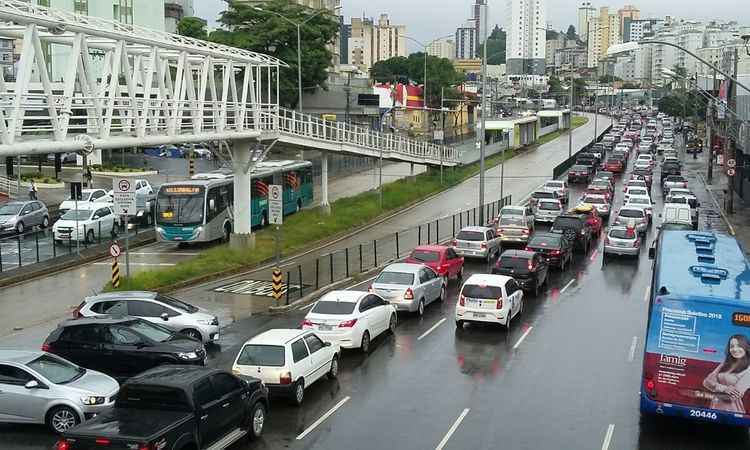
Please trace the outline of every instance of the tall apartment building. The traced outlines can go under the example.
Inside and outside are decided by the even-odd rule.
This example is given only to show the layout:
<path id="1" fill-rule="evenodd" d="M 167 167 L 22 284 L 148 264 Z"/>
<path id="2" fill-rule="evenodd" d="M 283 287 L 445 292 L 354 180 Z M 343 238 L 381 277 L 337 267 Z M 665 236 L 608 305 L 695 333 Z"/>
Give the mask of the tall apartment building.
<path id="1" fill-rule="evenodd" d="M 622 42 L 620 31 L 620 22 L 619 15 L 610 13 L 608 7 L 600 7 L 598 16 L 588 21 L 588 26 L 589 32 L 588 53 L 588 67 L 596 67 L 599 61 L 607 56 L 607 52 L 610 46 L 617 44 Z"/>
<path id="2" fill-rule="evenodd" d="M 445 38 L 443 39 L 439 39 L 432 42 L 428 45 L 427 50 L 428 55 L 434 56 L 440 58 L 445 58 L 451 60 L 455 59 L 456 53 L 456 46 L 454 40 Z"/>
<path id="3" fill-rule="evenodd" d="M 625 33 L 625 19 L 636 20 L 640 18 L 640 10 L 636 6 L 627 4 L 623 6 L 623 8 L 619 9 L 617 13 L 619 18 L 619 32 L 622 37 Z"/>
<path id="4" fill-rule="evenodd" d="M 356 65 L 361 71 L 366 72 L 377 62 L 398 56 L 407 56 L 406 47 L 406 27 L 402 25 L 392 25 L 387 14 L 381 14 L 377 24 L 371 19 L 352 17 L 351 22 L 351 36 L 348 40 L 348 58 L 349 64 Z"/>
<path id="5" fill-rule="evenodd" d="M 191 17 L 195 15 L 193 0 L 165 0 L 165 8 L 164 12 L 165 20 L 165 31 L 172 33 L 177 33 L 177 23 L 185 17 Z"/>
<path id="6" fill-rule="evenodd" d="M 339 16 L 340 22 L 340 30 L 338 39 L 339 43 L 340 54 L 339 63 L 345 65 L 349 64 L 349 39 L 351 36 L 352 28 L 351 24 L 344 24 L 344 16 Z"/>
<path id="7" fill-rule="evenodd" d="M 477 44 L 479 40 L 474 20 L 469 20 L 461 27 L 457 28 L 455 36 L 455 58 L 463 60 L 476 58 L 478 54 L 478 48 Z"/>
<path id="8" fill-rule="evenodd" d="M 584 1 L 578 9 L 578 26 L 577 30 L 579 35 L 583 41 L 588 41 L 588 35 L 589 21 L 596 17 L 596 8 L 588 1 Z"/>
<path id="9" fill-rule="evenodd" d="M 622 42 L 636 42 L 653 35 L 655 32 L 657 24 L 663 21 L 659 19 L 636 19 L 624 18 L 624 32 L 622 38 Z"/>
<path id="10" fill-rule="evenodd" d="M 507 35 L 506 42 L 506 62 L 508 75 L 544 75 L 545 71 L 546 41 L 546 13 L 544 0 L 508 0 L 506 28 Z"/>
<path id="11" fill-rule="evenodd" d="M 480 57 L 479 52 L 485 33 L 485 19 L 484 15 L 487 10 L 487 0 L 475 0 L 475 2 L 472 6 L 472 20 L 474 21 L 475 31 L 475 39 L 476 57 Z M 490 33 L 488 29 L 486 33 Z"/>

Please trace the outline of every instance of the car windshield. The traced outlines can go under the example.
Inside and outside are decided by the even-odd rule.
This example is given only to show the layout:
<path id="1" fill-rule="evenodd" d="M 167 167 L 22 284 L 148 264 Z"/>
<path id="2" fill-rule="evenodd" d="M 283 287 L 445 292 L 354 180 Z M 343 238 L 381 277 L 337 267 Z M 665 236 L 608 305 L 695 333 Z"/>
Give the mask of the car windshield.
<path id="1" fill-rule="evenodd" d="M 77 220 L 81 221 L 85 220 L 89 220 L 95 211 L 87 209 L 80 209 L 78 210 L 72 209 L 67 212 L 60 218 L 63 220 L 69 220 L 73 221 Z"/>
<path id="2" fill-rule="evenodd" d="M 609 231 L 609 237 L 619 239 L 635 239 L 635 231 L 621 228 L 616 228 Z"/>
<path id="3" fill-rule="evenodd" d="M 502 216 L 499 222 L 499 225 L 504 226 L 525 226 L 525 220 L 520 216 Z"/>
<path id="4" fill-rule="evenodd" d="M 665 182 L 683 182 L 687 181 L 681 176 L 678 176 L 670 175 L 665 178 Z"/>
<path id="5" fill-rule="evenodd" d="M 87 370 L 61 359 L 50 355 L 42 355 L 27 364 L 29 368 L 37 372 L 47 380 L 54 384 L 65 384 L 80 378 Z"/>
<path id="6" fill-rule="evenodd" d="M 320 314 L 343 315 L 348 315 L 352 313 L 356 305 L 354 302 L 325 301 L 318 301 L 310 312 Z"/>
<path id="7" fill-rule="evenodd" d="M 172 338 L 174 334 L 171 330 L 158 325 L 153 324 L 144 320 L 135 320 L 127 324 L 128 328 L 156 342 L 164 342 Z"/>
<path id="8" fill-rule="evenodd" d="M 648 198 L 642 197 L 633 197 L 629 198 L 628 203 L 641 204 L 646 205 L 650 205 L 650 201 Z"/>
<path id="9" fill-rule="evenodd" d="M 465 297 L 483 299 L 498 299 L 502 298 L 502 291 L 501 287 L 497 286 L 491 286 L 475 284 L 467 284 L 463 287 L 462 294 Z"/>
<path id="10" fill-rule="evenodd" d="M 89 201 L 90 198 L 93 194 L 93 192 L 82 192 L 80 198 L 77 200 L 80 201 L 85 201 L 83 202 Z M 72 195 L 68 197 L 67 200 L 75 200 Z"/>
<path id="11" fill-rule="evenodd" d="M 499 267 L 503 268 L 507 268 L 517 270 L 527 270 L 529 261 L 528 259 L 514 256 L 503 256 L 500 260 Z"/>
<path id="12" fill-rule="evenodd" d="M 198 308 L 175 298 L 160 294 L 156 296 L 156 300 L 167 305 L 179 310 L 190 313 L 194 313 L 200 310 Z"/>
<path id="13" fill-rule="evenodd" d="M 485 237 L 484 233 L 479 231 L 469 231 L 463 230 L 458 233 L 456 240 L 471 241 L 484 241 Z"/>
<path id="14" fill-rule="evenodd" d="M 157 202 L 157 221 L 161 223 L 172 224 L 201 224 L 203 221 L 204 203 L 204 191 L 202 187 L 192 186 L 165 186 L 159 192 Z"/>
<path id="15" fill-rule="evenodd" d="M 598 204 L 605 204 L 607 203 L 605 199 L 602 197 L 588 196 L 584 198 L 583 203 Z"/>
<path id="16" fill-rule="evenodd" d="M 628 194 L 631 195 L 646 195 L 648 194 L 646 190 L 645 189 L 635 188 L 629 188 L 628 190 Z"/>
<path id="17" fill-rule="evenodd" d="M 673 197 L 669 196 L 666 202 L 668 203 L 687 204 L 688 204 L 688 202 L 687 198 L 683 197 Z"/>
<path id="18" fill-rule="evenodd" d="M 557 189 L 565 187 L 563 186 L 565 185 L 561 182 L 547 182 L 545 186 L 545 187 L 550 188 Z"/>
<path id="19" fill-rule="evenodd" d="M 539 203 L 539 210 L 557 211 L 561 209 L 561 205 L 557 202 L 545 201 Z"/>
<path id="20" fill-rule="evenodd" d="M 0 215 L 17 215 L 20 211 L 23 205 L 24 204 L 18 203 L 9 203 L 0 206 Z"/>
<path id="21" fill-rule="evenodd" d="M 413 259 L 424 262 L 434 262 L 440 260 L 440 253 L 436 251 L 420 250 L 416 250 L 410 255 Z"/>
<path id="22" fill-rule="evenodd" d="M 285 363 L 285 352 L 283 346 L 249 344 L 244 346 L 239 355 L 237 361 L 237 365 L 269 366 L 272 367 L 282 367 Z"/>
<path id="23" fill-rule="evenodd" d="M 573 172 L 586 172 L 588 167 L 587 166 L 577 165 L 575 166 L 573 166 L 570 170 Z"/>
<path id="24" fill-rule="evenodd" d="M 374 281 L 375 283 L 384 284 L 406 285 L 411 286 L 414 281 L 414 274 L 410 273 L 383 271 Z"/>
<path id="25" fill-rule="evenodd" d="M 608 158 L 606 163 L 609 164 L 616 164 L 620 163 L 620 160 L 612 158 Z"/>
<path id="26" fill-rule="evenodd" d="M 545 192 L 537 191 L 539 192 L 535 192 L 532 194 L 532 198 L 536 199 L 547 198 L 555 198 L 555 194 L 552 192 Z"/>
<path id="27" fill-rule="evenodd" d="M 644 217 L 644 213 L 642 210 L 638 209 L 626 209 L 622 208 L 619 213 L 619 216 L 629 218 L 642 218 Z"/>
<path id="28" fill-rule="evenodd" d="M 569 228 L 573 228 L 577 229 L 581 227 L 582 223 L 581 219 L 570 217 L 558 217 L 553 224 L 553 228 L 558 229 Z"/>

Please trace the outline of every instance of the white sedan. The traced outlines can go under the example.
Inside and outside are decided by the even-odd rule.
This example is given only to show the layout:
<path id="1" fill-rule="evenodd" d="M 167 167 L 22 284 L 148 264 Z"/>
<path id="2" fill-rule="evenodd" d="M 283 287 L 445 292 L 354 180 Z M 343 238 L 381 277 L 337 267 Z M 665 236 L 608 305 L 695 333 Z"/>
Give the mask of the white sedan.
<path id="1" fill-rule="evenodd" d="M 342 348 L 359 348 L 366 354 L 369 350 L 372 339 L 385 332 L 394 332 L 397 321 L 397 312 L 395 307 L 378 295 L 373 293 L 356 291 L 331 291 L 318 300 L 302 322 L 302 328 L 313 330 L 322 340 L 338 344 Z"/>
<path id="2" fill-rule="evenodd" d="M 74 209 L 66 212 L 53 226 L 53 233 L 55 242 L 84 241 L 90 243 L 94 243 L 98 237 L 106 239 L 115 233 L 116 223 L 116 218 L 110 204 L 91 203 L 91 204 L 81 205 L 78 210 Z"/>

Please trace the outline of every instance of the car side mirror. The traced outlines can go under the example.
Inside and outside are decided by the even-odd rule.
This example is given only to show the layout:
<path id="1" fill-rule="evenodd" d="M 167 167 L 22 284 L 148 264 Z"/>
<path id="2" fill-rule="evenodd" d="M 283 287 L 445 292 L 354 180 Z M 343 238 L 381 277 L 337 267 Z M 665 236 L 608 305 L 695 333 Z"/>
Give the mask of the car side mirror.
<path id="1" fill-rule="evenodd" d="M 653 260 L 655 258 L 655 254 L 656 248 L 652 246 L 649 249 L 648 255 L 649 259 Z"/>
<path id="2" fill-rule="evenodd" d="M 28 389 L 39 389 L 40 387 L 39 383 L 35 380 L 31 380 L 25 384 L 25 388 Z"/>
<path id="3" fill-rule="evenodd" d="M 209 202 L 209 209 L 211 210 L 215 210 L 215 201 L 214 199 L 210 199 Z"/>
<path id="4" fill-rule="evenodd" d="M 329 347 L 333 344 L 330 342 L 324 342 L 324 347 Z"/>
<path id="5" fill-rule="evenodd" d="M 160 316 L 160 318 L 164 321 L 168 321 L 169 319 L 169 317 L 167 313 L 162 313 Z"/>

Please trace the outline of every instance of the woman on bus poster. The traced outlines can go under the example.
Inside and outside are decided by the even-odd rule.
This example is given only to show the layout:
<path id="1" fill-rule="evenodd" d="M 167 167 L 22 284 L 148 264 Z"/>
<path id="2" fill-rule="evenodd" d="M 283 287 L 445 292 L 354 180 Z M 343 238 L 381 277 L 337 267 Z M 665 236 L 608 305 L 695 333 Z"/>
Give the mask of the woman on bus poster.
<path id="1" fill-rule="evenodd" d="M 746 409 L 742 399 L 750 386 L 750 340 L 744 335 L 737 334 L 731 336 L 726 346 L 724 362 L 719 365 L 704 379 L 703 386 L 710 391 L 709 395 L 710 401 L 709 408 L 737 413 L 746 414 Z"/>

